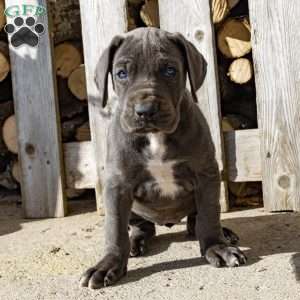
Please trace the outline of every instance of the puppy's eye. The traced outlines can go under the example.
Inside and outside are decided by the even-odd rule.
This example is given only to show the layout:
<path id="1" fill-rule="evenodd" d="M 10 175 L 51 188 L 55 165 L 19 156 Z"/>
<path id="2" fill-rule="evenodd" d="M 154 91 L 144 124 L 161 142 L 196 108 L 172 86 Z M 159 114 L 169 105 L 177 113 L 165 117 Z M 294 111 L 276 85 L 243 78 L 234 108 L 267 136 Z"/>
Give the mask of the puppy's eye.
<path id="1" fill-rule="evenodd" d="M 162 74 L 166 77 L 173 78 L 175 77 L 177 72 L 175 68 L 170 66 L 168 66 L 162 69 Z"/>
<path id="2" fill-rule="evenodd" d="M 128 72 L 125 70 L 122 70 L 118 71 L 116 75 L 117 75 L 118 78 L 122 80 L 127 79 L 128 75 Z"/>

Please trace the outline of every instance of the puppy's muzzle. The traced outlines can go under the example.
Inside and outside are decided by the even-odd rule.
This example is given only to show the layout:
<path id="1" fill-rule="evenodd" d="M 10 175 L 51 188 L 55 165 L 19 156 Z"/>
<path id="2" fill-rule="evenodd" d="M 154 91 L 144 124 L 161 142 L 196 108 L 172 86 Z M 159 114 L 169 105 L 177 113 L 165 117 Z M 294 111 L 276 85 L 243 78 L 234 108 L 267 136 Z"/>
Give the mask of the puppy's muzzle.
<path id="1" fill-rule="evenodd" d="M 137 118 L 144 121 L 152 121 L 157 115 L 159 111 L 159 103 L 151 101 L 151 102 L 138 103 L 134 105 L 134 111 Z"/>

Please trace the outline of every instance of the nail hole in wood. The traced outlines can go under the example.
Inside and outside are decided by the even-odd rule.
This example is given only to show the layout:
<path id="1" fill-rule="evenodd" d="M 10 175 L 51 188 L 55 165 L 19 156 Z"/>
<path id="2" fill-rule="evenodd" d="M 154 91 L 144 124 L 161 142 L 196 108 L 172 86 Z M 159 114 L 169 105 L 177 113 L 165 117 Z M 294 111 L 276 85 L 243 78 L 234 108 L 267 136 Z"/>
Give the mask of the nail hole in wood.
<path id="1" fill-rule="evenodd" d="M 196 29 L 194 33 L 194 36 L 197 41 L 201 41 L 204 37 L 204 32 L 202 30 L 198 29 Z"/>
<path id="2" fill-rule="evenodd" d="M 35 151 L 35 148 L 32 144 L 28 143 L 25 145 L 25 152 L 29 155 L 33 155 Z"/>
<path id="3" fill-rule="evenodd" d="M 290 186 L 290 179 L 287 175 L 283 175 L 279 177 L 278 182 L 279 186 L 284 189 L 288 189 Z"/>

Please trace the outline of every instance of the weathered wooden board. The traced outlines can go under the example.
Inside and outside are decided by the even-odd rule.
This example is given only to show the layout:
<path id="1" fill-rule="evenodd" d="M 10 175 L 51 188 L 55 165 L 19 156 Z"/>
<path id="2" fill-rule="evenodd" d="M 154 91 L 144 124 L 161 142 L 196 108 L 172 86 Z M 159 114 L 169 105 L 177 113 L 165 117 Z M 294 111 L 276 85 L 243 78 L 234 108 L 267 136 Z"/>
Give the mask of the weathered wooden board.
<path id="1" fill-rule="evenodd" d="M 237 182 L 256 181 L 262 181 L 261 168 L 260 145 L 260 137 L 258 128 L 252 130 L 245 130 L 231 131 L 224 134 L 225 155 L 226 159 L 227 173 L 227 177 L 229 181 Z"/>
<path id="2" fill-rule="evenodd" d="M 261 181 L 261 175 L 260 142 L 259 130 L 255 129 L 256 130 L 244 130 L 228 132 L 224 134 L 224 145 L 227 162 L 227 179 L 234 182 L 255 181 Z M 94 157 L 93 144 L 90 142 L 64 143 L 65 166 L 65 170 L 67 187 L 80 189 L 89 188 L 94 188 L 96 184 L 96 166 Z"/>
<path id="3" fill-rule="evenodd" d="M 73 143 L 64 143 L 64 158 L 65 168 L 66 184 L 68 188 L 80 189 L 91 188 L 95 188 L 97 176 L 96 175 L 96 165 L 94 155 L 93 146 L 91 142 L 77 142 Z"/>
<path id="4" fill-rule="evenodd" d="M 64 195 L 63 190 L 64 185 L 63 178 L 61 147 L 59 121 L 58 106 L 52 56 L 52 41 L 49 34 L 48 19 L 47 15 L 38 18 L 38 21 L 44 24 L 45 30 L 44 34 L 40 36 L 38 47 L 31 47 L 25 44 L 15 49 L 10 43 L 10 52 L 14 98 L 15 112 L 17 119 L 18 142 L 19 156 L 21 167 L 21 186 L 23 203 L 26 217 L 30 218 L 53 217 L 61 217 L 65 215 Z M 25 4 L 40 5 L 47 7 L 47 1 L 43 0 L 28 0 Z M 6 0 L 6 6 L 18 5 L 21 1 L 11 0 Z M 7 22 L 12 22 L 13 18 L 7 18 Z"/>
<path id="5" fill-rule="evenodd" d="M 103 165 L 106 151 L 105 138 L 107 132 L 108 120 L 102 117 L 99 112 L 100 106 L 98 100 L 98 92 L 94 81 L 95 69 L 97 63 L 103 50 L 108 46 L 112 38 L 116 35 L 127 31 L 127 25 L 126 0 L 102 1 L 88 0 L 80 0 L 82 31 L 84 50 L 88 98 L 91 136 L 94 147 L 97 170 L 97 181 L 96 188 L 97 206 L 100 211 L 104 208 L 101 202 L 101 179 L 104 167 Z M 111 93 L 111 88 L 109 92 Z"/>
<path id="6" fill-rule="evenodd" d="M 271 211 L 293 210 L 300 211 L 300 107 L 300 87 L 299 83 L 300 75 L 300 62 L 299 58 L 300 52 L 300 37 L 299 33 L 300 21 L 300 6 L 298 0 L 292 0 L 288 1 L 282 0 L 263 1 L 259 0 L 249 0 L 250 17 L 252 32 L 253 54 L 257 94 L 258 116 L 261 138 L 262 175 L 263 181 L 264 203 L 266 208 Z"/>
<path id="7" fill-rule="evenodd" d="M 210 0 L 159 0 L 160 27 L 171 32 L 180 32 L 195 45 L 198 50 L 202 53 L 206 60 L 208 65 L 206 78 L 204 83 L 197 93 L 199 101 L 199 105 L 207 120 L 209 125 L 216 150 L 216 155 L 219 165 L 221 175 L 224 170 L 224 159 L 223 144 L 220 126 L 220 113 L 218 79 L 216 68 L 217 64 L 216 59 L 214 35 L 214 29 L 211 18 Z M 221 187 L 221 194 L 220 201 L 222 211 L 228 211 L 227 190 L 226 182 L 222 182 Z"/>

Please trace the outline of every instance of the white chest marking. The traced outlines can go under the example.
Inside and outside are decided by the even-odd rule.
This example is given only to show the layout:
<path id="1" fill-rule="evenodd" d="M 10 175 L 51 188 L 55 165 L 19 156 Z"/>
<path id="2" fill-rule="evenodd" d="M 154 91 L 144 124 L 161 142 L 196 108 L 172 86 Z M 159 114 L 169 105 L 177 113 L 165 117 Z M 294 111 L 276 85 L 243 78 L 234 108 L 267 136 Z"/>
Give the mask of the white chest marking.
<path id="1" fill-rule="evenodd" d="M 149 134 L 148 136 L 150 144 L 149 148 L 152 158 L 148 162 L 147 168 L 150 173 L 155 180 L 160 193 L 163 196 L 175 197 L 179 189 L 179 188 L 175 181 L 173 166 L 177 163 L 173 160 L 163 161 L 163 157 L 166 151 L 165 138 L 163 134 L 159 133 L 157 134 Z"/>

